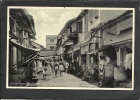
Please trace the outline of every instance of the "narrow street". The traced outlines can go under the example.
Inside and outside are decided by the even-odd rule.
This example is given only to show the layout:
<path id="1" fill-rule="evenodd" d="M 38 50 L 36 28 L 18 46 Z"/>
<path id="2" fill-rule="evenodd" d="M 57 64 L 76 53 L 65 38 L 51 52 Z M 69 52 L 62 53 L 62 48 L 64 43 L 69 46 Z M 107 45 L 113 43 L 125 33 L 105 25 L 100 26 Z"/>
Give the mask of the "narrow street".
<path id="1" fill-rule="evenodd" d="M 38 80 L 39 79 L 37 83 L 38 87 L 80 87 L 93 88 L 97 88 L 98 86 L 91 84 L 85 81 L 83 81 L 80 79 L 70 74 L 66 74 L 64 71 L 62 75 L 64 76 L 60 76 L 59 70 L 58 73 L 57 77 L 55 77 L 55 73 L 53 73 L 52 74 L 51 69 L 49 66 L 47 71 L 48 73 L 48 76 L 47 74 L 46 79 L 43 79 L 43 75 L 41 71 L 37 76 Z M 50 74 L 52 75 L 49 75 Z"/>

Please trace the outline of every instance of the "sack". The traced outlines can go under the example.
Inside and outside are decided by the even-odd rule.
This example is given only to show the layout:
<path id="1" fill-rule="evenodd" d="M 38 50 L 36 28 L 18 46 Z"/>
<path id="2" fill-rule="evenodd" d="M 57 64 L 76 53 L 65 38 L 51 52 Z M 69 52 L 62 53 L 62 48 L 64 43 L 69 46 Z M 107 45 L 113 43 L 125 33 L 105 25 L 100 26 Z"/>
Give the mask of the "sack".
<path id="1" fill-rule="evenodd" d="M 44 67 L 44 71 L 47 71 L 47 69 L 48 68 Z"/>
<path id="2" fill-rule="evenodd" d="M 117 81 L 126 81 L 127 79 L 127 74 L 125 70 L 125 68 L 121 67 L 116 67 L 118 68 L 114 68 L 114 79 Z"/>

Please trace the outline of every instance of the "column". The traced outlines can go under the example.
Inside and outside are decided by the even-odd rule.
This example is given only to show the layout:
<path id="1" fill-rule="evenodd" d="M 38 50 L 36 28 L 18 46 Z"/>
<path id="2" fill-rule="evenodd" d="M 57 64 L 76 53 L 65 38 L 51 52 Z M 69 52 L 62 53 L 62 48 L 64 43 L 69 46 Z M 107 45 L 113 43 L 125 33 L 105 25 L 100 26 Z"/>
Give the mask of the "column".
<path id="1" fill-rule="evenodd" d="M 17 47 L 16 49 L 13 45 L 13 69 L 17 71 Z M 14 33 L 16 36 L 16 20 L 14 20 Z M 16 42 L 16 40 L 13 41 Z"/>
<path id="2" fill-rule="evenodd" d="M 90 67 L 90 56 L 91 55 L 87 54 L 86 59 L 86 64 L 88 70 Z"/>

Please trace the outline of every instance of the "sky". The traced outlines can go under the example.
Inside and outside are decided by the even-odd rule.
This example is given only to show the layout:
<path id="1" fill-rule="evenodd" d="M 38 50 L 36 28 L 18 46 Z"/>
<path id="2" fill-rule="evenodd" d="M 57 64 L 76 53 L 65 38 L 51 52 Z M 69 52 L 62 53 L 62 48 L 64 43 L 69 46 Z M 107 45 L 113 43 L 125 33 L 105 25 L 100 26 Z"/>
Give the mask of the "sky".
<path id="1" fill-rule="evenodd" d="M 46 46 L 46 35 L 58 35 L 63 27 L 64 27 L 65 23 L 69 20 L 78 16 L 78 14 L 82 11 L 79 9 L 26 9 L 28 13 L 29 14 L 33 16 L 35 23 L 36 38 L 35 42 L 36 42 L 44 46 L 45 48 Z"/>

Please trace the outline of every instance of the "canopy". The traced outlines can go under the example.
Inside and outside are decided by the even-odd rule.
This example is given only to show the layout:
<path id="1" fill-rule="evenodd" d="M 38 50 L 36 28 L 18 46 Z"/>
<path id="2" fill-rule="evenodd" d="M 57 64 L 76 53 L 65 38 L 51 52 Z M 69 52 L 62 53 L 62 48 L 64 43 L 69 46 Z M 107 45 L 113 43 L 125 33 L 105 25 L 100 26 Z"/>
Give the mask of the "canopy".
<path id="1" fill-rule="evenodd" d="M 26 54 L 32 54 L 40 51 L 40 49 L 28 48 L 24 47 L 21 45 L 11 40 L 8 41 L 15 47 L 22 52 L 24 52 Z"/>
<path id="2" fill-rule="evenodd" d="M 105 45 L 101 46 L 98 50 L 97 48 L 97 52 L 99 52 L 107 48 L 113 46 L 111 45 Z"/>
<path id="3" fill-rule="evenodd" d="M 117 35 L 115 39 L 112 43 L 114 45 L 118 45 L 132 41 L 132 28 L 128 28 L 128 29 L 121 31 L 119 35 Z"/>

